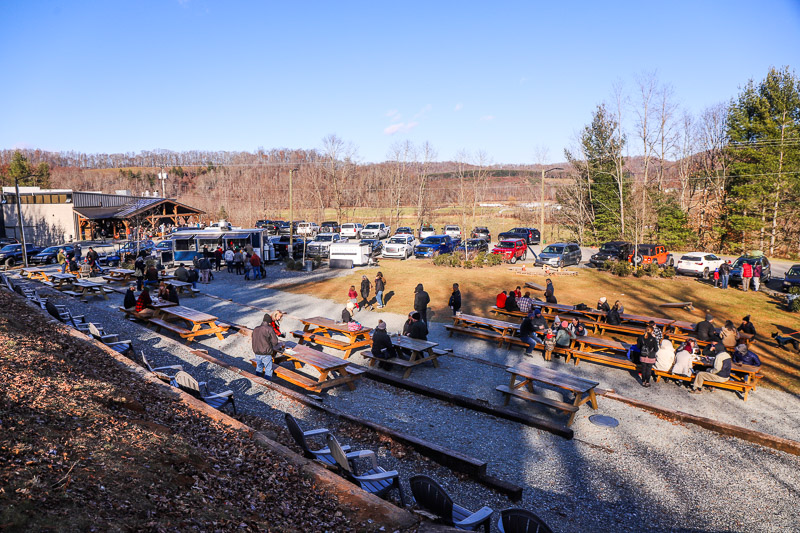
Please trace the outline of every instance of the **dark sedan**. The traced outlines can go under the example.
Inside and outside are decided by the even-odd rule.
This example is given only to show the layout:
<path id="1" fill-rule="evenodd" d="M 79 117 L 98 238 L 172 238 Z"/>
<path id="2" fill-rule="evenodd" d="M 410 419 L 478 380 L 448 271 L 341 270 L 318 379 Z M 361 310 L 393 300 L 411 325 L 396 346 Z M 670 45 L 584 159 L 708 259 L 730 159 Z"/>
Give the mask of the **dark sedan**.
<path id="1" fill-rule="evenodd" d="M 466 251 L 468 258 L 472 258 L 479 253 L 487 253 L 489 250 L 488 242 L 482 238 L 473 238 L 465 241 L 456 248 L 454 253 L 463 255 Z"/>
<path id="2" fill-rule="evenodd" d="M 382 248 L 382 244 L 380 240 L 376 239 L 363 239 L 359 242 L 369 244 L 371 248 L 371 252 L 372 256 L 377 256 L 381 254 Z"/>
<path id="3" fill-rule="evenodd" d="M 30 264 L 53 264 L 57 262 L 57 256 L 60 249 L 64 249 L 65 256 L 72 252 L 74 253 L 75 249 L 74 245 L 65 245 L 61 246 L 54 246 L 48 247 L 30 258 Z"/>
<path id="4" fill-rule="evenodd" d="M 788 293 L 792 287 L 800 287 L 800 264 L 795 264 L 787 271 L 784 277 L 783 286 L 783 290 Z"/>

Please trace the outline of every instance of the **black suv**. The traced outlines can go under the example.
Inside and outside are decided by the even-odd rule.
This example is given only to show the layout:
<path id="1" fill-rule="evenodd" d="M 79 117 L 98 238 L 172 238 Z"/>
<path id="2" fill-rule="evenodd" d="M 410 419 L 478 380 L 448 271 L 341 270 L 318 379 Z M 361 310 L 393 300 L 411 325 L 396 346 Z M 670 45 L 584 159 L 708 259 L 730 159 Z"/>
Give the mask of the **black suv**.
<path id="1" fill-rule="evenodd" d="M 525 241 L 527 245 L 540 244 L 540 234 L 539 230 L 534 228 L 517 227 L 505 232 L 503 232 L 498 235 L 498 240 L 506 240 L 521 239 Z"/>
<path id="2" fill-rule="evenodd" d="M 470 236 L 474 239 L 482 239 L 487 242 L 491 242 L 491 233 L 487 227 L 475 227 L 472 231 Z"/>
<path id="3" fill-rule="evenodd" d="M 264 219 L 266 220 L 257 220 L 254 227 L 257 228 L 261 229 L 265 229 L 270 225 L 274 222 L 273 221 Z"/>
<path id="4" fill-rule="evenodd" d="M 340 233 L 341 229 L 339 223 L 335 221 L 324 221 L 320 225 L 319 233 Z"/>
<path id="5" fill-rule="evenodd" d="M 10 244 L 0 248 L 0 263 L 5 264 L 8 268 L 23 263 L 22 252 L 22 244 Z M 30 243 L 26 243 L 26 251 L 28 259 L 42 251 L 43 247 L 38 247 Z"/>
<path id="6" fill-rule="evenodd" d="M 771 266 L 766 256 L 762 255 L 759 256 L 745 255 L 740 257 L 733 263 L 730 275 L 730 285 L 742 284 L 742 266 L 745 262 L 750 264 L 753 267 L 760 262 L 762 269 L 761 278 L 761 283 L 766 284 L 771 280 Z"/>
<path id="7" fill-rule="evenodd" d="M 594 266 L 598 267 L 602 267 L 606 260 L 615 261 L 627 261 L 629 256 L 633 253 L 633 244 L 626 241 L 611 241 L 605 243 L 600 247 L 599 251 L 591 256 L 589 263 Z"/>

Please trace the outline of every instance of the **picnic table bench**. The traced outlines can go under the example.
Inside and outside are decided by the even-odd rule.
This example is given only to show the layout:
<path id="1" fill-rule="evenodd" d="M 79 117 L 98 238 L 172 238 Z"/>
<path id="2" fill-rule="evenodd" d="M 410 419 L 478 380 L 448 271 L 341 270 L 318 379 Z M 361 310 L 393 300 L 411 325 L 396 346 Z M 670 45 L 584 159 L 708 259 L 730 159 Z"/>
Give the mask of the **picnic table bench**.
<path id="1" fill-rule="evenodd" d="M 512 396 L 551 407 L 569 414 L 567 426 L 572 424 L 580 406 L 588 402 L 593 409 L 599 409 L 594 388 L 600 383 L 526 363 L 519 363 L 505 370 L 511 374 L 509 385 L 501 385 L 495 388 L 504 395 L 504 405 L 508 405 Z M 572 403 L 551 399 L 535 392 L 533 382 L 538 383 L 565 390 L 574 395 Z"/>
<path id="2" fill-rule="evenodd" d="M 689 301 L 687 302 L 669 302 L 658 304 L 659 307 L 666 308 L 682 308 L 688 311 L 693 310 L 693 303 Z"/>
<path id="3" fill-rule="evenodd" d="M 182 294 L 187 290 L 191 297 L 195 297 L 196 293 L 200 292 L 199 289 L 193 288 L 191 282 L 185 282 L 176 280 L 172 280 L 169 284 L 175 287 L 178 293 Z"/>
<path id="4" fill-rule="evenodd" d="M 126 283 L 131 281 L 135 272 L 134 270 L 117 268 L 115 269 L 110 269 L 107 275 L 101 277 L 107 281 L 107 283 L 118 282 Z"/>
<path id="5" fill-rule="evenodd" d="M 83 302 L 87 301 L 89 296 L 101 296 L 108 301 L 108 296 L 105 287 L 98 283 L 85 280 L 78 280 L 71 284 L 71 289 L 61 291 L 64 293 L 72 296 L 79 297 Z"/>
<path id="6" fill-rule="evenodd" d="M 545 292 L 546 288 L 536 283 L 532 282 L 525 282 L 524 287 L 529 288 L 540 291 Z"/>
<path id="7" fill-rule="evenodd" d="M 338 323 L 333 320 L 323 317 L 313 317 L 300 320 L 304 325 L 303 331 L 293 331 L 293 336 L 297 338 L 299 343 L 309 342 L 343 351 L 343 358 L 348 359 L 354 350 L 371 345 L 371 328 L 362 328 L 357 331 L 350 331 L 347 323 Z M 333 338 L 332 334 L 343 335 L 344 339 Z"/>
<path id="8" fill-rule="evenodd" d="M 509 339 L 514 337 L 515 332 L 519 330 L 519 325 L 514 323 L 472 315 L 463 314 L 459 314 L 452 317 L 454 324 L 445 326 L 452 338 L 453 333 L 458 333 L 472 336 L 488 340 L 497 341 L 499 347 Z"/>
<path id="9" fill-rule="evenodd" d="M 394 335 L 390 337 L 393 345 L 397 348 L 405 349 L 411 352 L 410 358 L 408 360 L 398 357 L 386 359 L 375 358 L 370 352 L 365 352 L 361 355 L 369 360 L 369 366 L 373 367 L 379 362 L 383 362 L 407 368 L 403 375 L 403 379 L 408 378 L 414 367 L 424 363 L 431 362 L 435 368 L 439 368 L 438 357 L 446 353 L 435 348 L 438 343 L 416 339 L 400 335 Z"/>
<path id="10" fill-rule="evenodd" d="M 311 348 L 304 345 L 287 342 L 284 349 L 276 359 L 282 362 L 288 361 L 294 364 L 294 370 L 277 365 L 273 366 L 273 373 L 285 380 L 304 389 L 317 392 L 336 386 L 347 385 L 350 390 L 355 390 L 355 380 L 360 378 L 366 369 L 339 358 Z M 320 374 L 318 378 L 313 378 L 301 372 L 297 372 L 305 366 L 313 367 Z M 252 366 L 257 367 L 256 360 L 250 360 Z"/>
<path id="11" fill-rule="evenodd" d="M 55 273 L 50 276 L 51 280 L 50 282 L 52 287 L 58 290 L 63 290 L 71 286 L 78 279 L 75 275 L 68 273 Z"/>
<path id="12" fill-rule="evenodd" d="M 222 333 L 228 330 L 231 326 L 217 322 L 218 318 L 209 314 L 181 306 L 162 306 L 156 309 L 153 318 L 149 319 L 150 324 L 156 326 L 156 331 L 160 333 L 161 329 L 166 329 L 175 333 L 186 340 L 189 345 L 197 336 L 208 335 L 215 335 L 219 340 L 223 340 Z M 187 327 L 174 323 L 176 321 L 182 321 Z"/>

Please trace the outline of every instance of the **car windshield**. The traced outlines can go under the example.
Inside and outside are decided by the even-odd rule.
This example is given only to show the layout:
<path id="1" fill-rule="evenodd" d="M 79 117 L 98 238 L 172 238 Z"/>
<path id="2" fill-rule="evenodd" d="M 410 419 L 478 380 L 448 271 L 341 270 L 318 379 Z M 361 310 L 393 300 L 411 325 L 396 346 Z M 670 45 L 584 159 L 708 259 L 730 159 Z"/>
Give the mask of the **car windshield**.
<path id="1" fill-rule="evenodd" d="M 682 261 L 700 262 L 702 259 L 701 257 L 689 255 L 684 255 L 679 259 Z"/>
<path id="2" fill-rule="evenodd" d="M 328 242 L 332 240 L 333 236 L 331 235 L 318 235 L 315 240 L 315 241 L 320 242 Z"/>
<path id="3" fill-rule="evenodd" d="M 8 245 L 0 249 L 0 252 L 11 252 L 19 250 L 21 247 L 21 245 Z"/>
<path id="4" fill-rule="evenodd" d="M 637 249 L 639 253 L 644 254 L 649 254 L 653 253 L 654 248 L 652 246 L 646 245 L 639 245 Z"/>
<path id="5" fill-rule="evenodd" d="M 557 254 L 561 254 L 565 251 L 563 246 L 554 246 L 550 245 L 545 248 L 542 252 L 543 253 Z"/>
<path id="6" fill-rule="evenodd" d="M 459 229 L 459 227 L 457 226 L 446 226 L 446 231 L 458 231 Z"/>
<path id="7" fill-rule="evenodd" d="M 484 241 L 480 239 L 472 239 L 467 241 L 466 242 L 466 246 L 470 248 L 478 247 L 479 246 L 484 243 Z"/>
<path id="8" fill-rule="evenodd" d="M 800 276 L 800 266 L 793 266 L 787 273 L 788 276 Z"/>
<path id="9" fill-rule="evenodd" d="M 389 241 L 390 244 L 404 244 L 408 241 L 404 238 L 391 238 Z"/>
<path id="10" fill-rule="evenodd" d="M 516 246 L 516 241 L 500 241 L 497 247 L 500 248 L 515 248 Z"/>
<path id="11" fill-rule="evenodd" d="M 156 247 L 157 249 L 162 250 L 167 250 L 171 249 L 171 241 L 161 241 Z"/>
<path id="12" fill-rule="evenodd" d="M 411 232 L 410 228 L 406 227 L 401 227 L 399 228 L 398 228 L 396 233 L 409 233 Z"/>
<path id="13" fill-rule="evenodd" d="M 374 223 L 370 223 L 369 225 L 368 223 L 365 229 L 380 229 L 380 224 Z"/>
<path id="14" fill-rule="evenodd" d="M 422 244 L 440 244 L 443 240 L 439 237 L 426 237 L 422 242 Z"/>
<path id="15" fill-rule="evenodd" d="M 431 226 L 423 226 L 421 229 L 421 231 L 434 231 L 434 228 Z"/>
<path id="16" fill-rule="evenodd" d="M 50 246 L 52 247 L 48 247 L 40 252 L 43 253 L 57 253 L 60 248 L 61 247 L 55 246 Z"/>
<path id="17" fill-rule="evenodd" d="M 758 262 L 758 258 L 746 257 L 740 257 L 734 262 L 733 267 L 734 268 L 741 267 L 745 262 L 751 264 L 749 265 L 753 265 Z"/>
<path id="18" fill-rule="evenodd" d="M 620 246 L 615 244 L 605 244 L 601 246 L 600 251 L 603 252 L 612 253 L 616 253 L 620 251 Z"/>

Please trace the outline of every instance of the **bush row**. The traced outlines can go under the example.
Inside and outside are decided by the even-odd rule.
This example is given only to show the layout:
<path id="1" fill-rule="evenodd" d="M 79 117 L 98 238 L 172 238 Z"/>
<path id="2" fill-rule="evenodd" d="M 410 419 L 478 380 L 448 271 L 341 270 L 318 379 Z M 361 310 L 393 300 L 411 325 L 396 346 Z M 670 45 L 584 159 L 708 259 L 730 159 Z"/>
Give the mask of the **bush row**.
<path id="1" fill-rule="evenodd" d="M 637 267 L 626 261 L 607 261 L 604 262 L 602 269 L 608 271 L 614 275 L 621 277 L 626 277 L 632 275 L 638 278 L 647 277 L 673 278 L 676 274 L 674 267 L 669 266 L 661 267 L 657 264 L 653 263 Z"/>
<path id="2" fill-rule="evenodd" d="M 471 259 L 465 259 L 463 254 L 442 254 L 433 258 L 433 264 L 439 266 L 457 267 L 470 269 L 473 268 L 481 268 L 487 266 L 495 266 L 503 263 L 504 259 L 501 255 L 484 252 L 480 252 Z"/>

